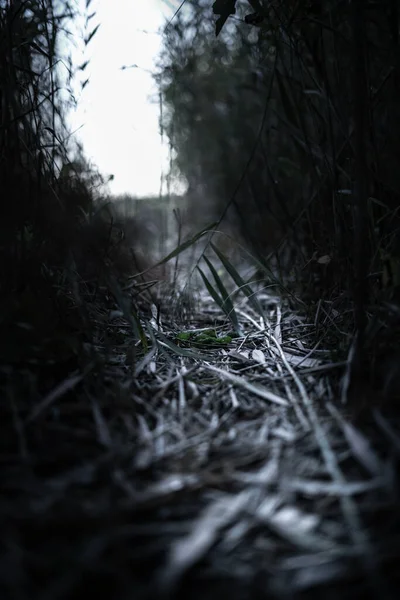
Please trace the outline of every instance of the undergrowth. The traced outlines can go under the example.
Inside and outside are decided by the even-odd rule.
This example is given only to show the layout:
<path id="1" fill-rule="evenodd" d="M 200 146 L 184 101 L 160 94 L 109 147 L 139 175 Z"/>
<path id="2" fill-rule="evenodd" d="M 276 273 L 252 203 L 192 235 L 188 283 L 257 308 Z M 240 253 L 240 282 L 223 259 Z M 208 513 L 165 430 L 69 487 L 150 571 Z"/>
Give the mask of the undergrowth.
<path id="1" fill-rule="evenodd" d="M 3 110 L 0 137 L 1 238 L 0 309 L 0 453 L 3 493 L 0 503 L 1 543 L 5 558 L 0 571 L 0 592 L 4 598 L 56 599 L 81 597 L 89 589 L 101 597 L 121 598 L 182 597 L 204 597 L 205 588 L 220 596 L 219 580 L 230 586 L 233 597 L 303 597 L 304 592 L 354 589 L 349 596 L 368 594 L 398 581 L 398 494 L 395 465 L 399 454 L 399 314 L 396 277 L 397 210 L 392 199 L 371 198 L 370 242 L 374 241 L 364 344 L 370 367 L 355 399 L 349 393 L 355 334 L 355 299 L 348 281 L 354 266 L 344 240 L 354 235 L 353 224 L 340 220 L 347 208 L 335 200 L 326 217 L 328 191 L 319 177 L 307 181 L 322 204 L 311 203 L 295 240 L 279 234 L 277 247 L 255 233 L 251 244 L 223 223 L 221 212 L 203 210 L 208 223 L 193 219 L 187 228 L 177 201 L 166 218 L 176 226 L 160 244 L 160 229 L 152 236 L 138 214 L 124 214 L 107 194 L 106 182 L 85 159 L 82 149 L 72 144 L 65 123 L 65 105 L 60 90 L 73 92 L 74 68 L 57 43 L 75 9 L 67 2 L 0 2 L 0 90 Z M 294 102 L 295 80 L 285 72 L 286 54 L 275 74 L 284 111 Z M 97 30 L 88 0 L 84 43 L 87 47 Z M 306 124 L 289 126 L 304 154 Z M 307 41 L 298 20 L 287 35 Z M 246 182 L 260 203 L 258 175 Z M 340 233 L 344 237 L 333 252 L 329 240 Z M 337 155 L 336 166 L 347 183 L 348 178 Z M 68 64 L 66 81 L 56 66 Z M 322 49 L 307 50 L 316 61 Z M 323 27 L 312 19 L 311 33 Z M 332 114 L 318 117 L 325 126 Z M 226 201 L 226 188 L 215 188 Z M 306 115 L 315 115 L 319 100 Z M 313 161 L 320 158 L 313 144 Z M 78 70 L 85 77 L 85 61 Z"/>

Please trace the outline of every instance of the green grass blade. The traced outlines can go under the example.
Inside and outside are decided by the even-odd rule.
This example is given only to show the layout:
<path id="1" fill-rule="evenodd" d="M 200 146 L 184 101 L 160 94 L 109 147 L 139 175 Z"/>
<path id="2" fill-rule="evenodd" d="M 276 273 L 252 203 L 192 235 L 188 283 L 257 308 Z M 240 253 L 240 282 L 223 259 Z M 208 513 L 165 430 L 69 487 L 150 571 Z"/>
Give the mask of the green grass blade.
<path id="1" fill-rule="evenodd" d="M 229 293 L 225 287 L 215 268 L 209 259 L 204 255 L 204 259 L 212 274 L 216 283 L 222 299 L 225 306 L 224 310 L 233 311 L 234 307 Z"/>
<path id="2" fill-rule="evenodd" d="M 255 292 L 253 290 L 242 278 L 238 272 L 232 264 L 224 254 L 211 242 L 211 247 L 217 255 L 226 270 L 240 290 L 245 294 L 248 299 L 250 304 L 255 311 L 257 313 L 262 317 L 264 316 L 264 312 Z"/>
<path id="3" fill-rule="evenodd" d="M 178 246 L 173 251 L 160 261 L 154 265 L 155 267 L 164 264 L 173 258 L 177 256 L 185 250 L 193 245 L 202 237 L 207 233 L 213 230 L 219 223 L 215 222 L 206 227 L 196 234 L 191 238 Z"/>
<path id="4" fill-rule="evenodd" d="M 215 269 L 208 259 L 205 256 L 204 258 L 210 269 L 213 275 L 217 285 L 221 293 L 221 297 L 211 284 L 207 277 L 200 267 L 197 267 L 209 293 L 216 303 L 227 316 L 231 322 L 236 332 L 242 336 L 242 333 L 233 304 L 226 289 L 223 285 Z"/>
<path id="5" fill-rule="evenodd" d="M 158 331 L 156 333 L 156 338 L 158 343 L 169 348 L 174 354 L 185 357 L 203 361 L 206 360 L 213 360 L 212 355 L 204 353 L 198 352 L 188 349 L 179 346 L 166 337 L 162 332 Z"/>
<path id="6" fill-rule="evenodd" d="M 225 312 L 224 307 L 224 302 L 223 300 L 215 290 L 209 281 L 207 277 L 200 267 L 196 267 L 199 272 L 204 282 L 209 293 L 217 305 Z"/>

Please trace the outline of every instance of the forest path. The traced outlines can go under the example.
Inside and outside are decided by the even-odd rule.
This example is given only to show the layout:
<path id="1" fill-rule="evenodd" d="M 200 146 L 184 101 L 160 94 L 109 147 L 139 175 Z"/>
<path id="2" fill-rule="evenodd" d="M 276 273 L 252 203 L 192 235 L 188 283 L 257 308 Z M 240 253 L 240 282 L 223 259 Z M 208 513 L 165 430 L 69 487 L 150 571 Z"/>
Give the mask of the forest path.
<path id="1" fill-rule="evenodd" d="M 331 353 L 316 342 L 315 325 L 283 300 L 259 291 L 257 296 L 266 316 L 261 320 L 247 298 L 234 306 L 242 336 L 234 337 L 231 324 L 204 290 L 193 305 L 176 312 L 176 299 L 165 297 L 159 314 L 155 305 L 152 318 L 147 322 L 149 348 L 142 354 L 122 311 L 94 306 L 89 318 L 98 325 L 98 335 L 88 347 L 88 356 L 100 356 L 81 374 L 70 374 L 28 411 L 11 398 L 15 433 L 9 433 L 19 450 L 3 454 L 2 540 L 5 551 L 0 581 L 4 596 L 45 600 L 81 597 L 89 588 L 101 598 L 214 598 L 229 594 L 233 600 L 244 598 L 269 598 L 338 597 L 389 598 L 398 585 L 399 509 L 396 467 L 400 455 L 399 423 L 374 410 L 364 421 L 355 423 L 340 400 L 339 383 L 345 364 L 332 362 Z"/>
<path id="2" fill-rule="evenodd" d="M 315 342 L 315 327 L 278 298 L 262 293 L 256 294 L 266 313 L 262 320 L 247 302 L 236 311 L 243 335 L 224 344 L 227 323 L 205 292 L 200 299 L 201 317 L 178 335 L 174 324 L 170 341 L 184 348 L 176 364 L 159 356 L 152 369 L 163 391 L 156 409 L 161 432 L 168 432 L 169 442 L 160 443 L 160 456 L 166 469 L 154 492 L 160 499 L 174 487 L 178 511 L 188 509 L 185 531 L 170 541 L 166 564 L 161 571 L 162 589 L 171 589 L 173 598 L 181 582 L 195 577 L 199 563 L 211 581 L 225 573 L 236 574 L 239 587 L 246 581 L 254 587 L 252 594 L 268 593 L 271 597 L 292 596 L 332 586 L 350 585 L 351 593 L 366 597 L 385 594 L 389 586 L 381 570 L 388 560 L 386 544 L 394 549 L 397 538 L 390 533 L 390 522 L 397 511 L 394 500 L 395 465 L 392 444 L 400 446 L 395 431 L 378 410 L 358 429 L 340 399 L 339 383 L 345 364 L 331 361 L 331 352 Z M 192 515 L 194 490 L 199 508 Z"/>

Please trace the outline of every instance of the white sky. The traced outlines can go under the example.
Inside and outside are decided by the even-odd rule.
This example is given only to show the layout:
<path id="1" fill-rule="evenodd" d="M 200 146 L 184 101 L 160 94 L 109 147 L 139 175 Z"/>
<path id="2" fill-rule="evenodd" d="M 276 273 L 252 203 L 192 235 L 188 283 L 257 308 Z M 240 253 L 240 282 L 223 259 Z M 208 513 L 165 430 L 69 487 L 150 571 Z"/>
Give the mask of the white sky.
<path id="1" fill-rule="evenodd" d="M 83 143 L 86 155 L 96 164 L 103 175 L 114 174 L 114 179 L 110 184 L 110 189 L 113 194 L 128 193 L 138 196 L 159 194 L 161 173 L 166 174 L 168 165 L 168 140 L 164 138 L 164 147 L 162 147 L 159 131 L 159 107 L 158 92 L 150 71 L 154 71 L 154 63 L 161 46 L 161 39 L 158 30 L 172 15 L 181 2 L 176 0 L 94 0 L 90 6 L 90 12 L 95 9 L 97 14 L 90 25 L 101 24 L 97 33 L 89 44 L 86 58 L 91 58 L 85 77 L 90 76 L 89 83 L 82 92 L 77 111 L 71 117 L 72 129 L 82 128 L 76 134 Z M 121 70 L 121 66 L 137 64 L 139 68 Z"/>

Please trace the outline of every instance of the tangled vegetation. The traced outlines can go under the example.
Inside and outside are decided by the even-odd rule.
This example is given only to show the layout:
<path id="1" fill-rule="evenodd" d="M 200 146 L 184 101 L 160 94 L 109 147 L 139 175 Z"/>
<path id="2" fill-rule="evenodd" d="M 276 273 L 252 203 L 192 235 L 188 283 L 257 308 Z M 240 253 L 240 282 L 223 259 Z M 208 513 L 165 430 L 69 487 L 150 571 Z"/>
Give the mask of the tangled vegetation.
<path id="1" fill-rule="evenodd" d="M 89 164 L 67 127 L 67 114 L 80 89 L 88 85 L 87 60 L 75 66 L 68 51 L 73 24 L 83 18 L 83 48 L 89 45 L 99 26 L 90 0 L 83 16 L 70 0 L 0 0 L 0 256 L 0 455 L 2 490 L 0 500 L 1 598 L 63 600 L 93 593 L 102 598 L 244 598 L 397 597 L 400 542 L 398 469 L 400 454 L 399 170 L 397 166 L 399 136 L 399 10 L 396 2 L 253 0 L 186 1 L 165 29 L 157 79 L 163 100 L 162 127 L 171 143 L 171 177 L 176 171 L 188 181 L 187 194 L 155 199 L 110 198 L 105 177 Z"/>

